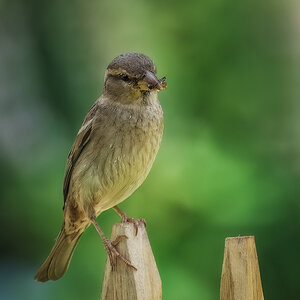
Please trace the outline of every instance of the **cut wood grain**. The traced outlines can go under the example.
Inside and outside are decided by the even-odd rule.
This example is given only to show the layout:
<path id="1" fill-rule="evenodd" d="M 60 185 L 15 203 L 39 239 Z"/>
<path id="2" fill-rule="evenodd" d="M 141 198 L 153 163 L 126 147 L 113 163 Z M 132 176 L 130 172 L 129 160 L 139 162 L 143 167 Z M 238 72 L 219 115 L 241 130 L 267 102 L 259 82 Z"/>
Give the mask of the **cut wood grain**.
<path id="1" fill-rule="evenodd" d="M 139 225 L 137 236 L 133 224 L 129 223 L 119 223 L 114 225 L 112 229 L 111 240 L 113 240 L 120 235 L 126 235 L 129 239 L 122 239 L 121 241 L 116 247 L 119 253 L 131 261 L 131 263 L 138 269 L 136 270 L 126 265 L 119 258 L 116 262 L 116 266 L 114 270 L 112 270 L 109 260 L 107 258 L 104 279 L 102 287 L 101 300 L 160 300 L 162 296 L 161 280 L 152 251 L 144 224 Z"/>
<path id="2" fill-rule="evenodd" d="M 237 237 L 227 238 L 225 242 L 225 247 L 221 281 L 220 298 L 222 300 L 264 300 L 261 281 L 258 261 L 254 237 L 252 236 L 243 236 L 241 237 Z"/>

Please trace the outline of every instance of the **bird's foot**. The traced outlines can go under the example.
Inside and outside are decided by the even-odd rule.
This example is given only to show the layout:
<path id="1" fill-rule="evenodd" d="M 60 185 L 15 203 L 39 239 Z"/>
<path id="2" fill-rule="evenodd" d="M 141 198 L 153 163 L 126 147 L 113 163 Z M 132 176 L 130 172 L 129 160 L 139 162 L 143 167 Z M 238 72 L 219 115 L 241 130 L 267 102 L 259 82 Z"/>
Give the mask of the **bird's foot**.
<path id="1" fill-rule="evenodd" d="M 130 261 L 120 254 L 116 247 L 120 242 L 123 238 L 127 239 L 127 236 L 125 235 L 118 235 L 114 241 L 110 241 L 109 239 L 105 239 L 104 242 L 105 249 L 108 254 L 112 270 L 115 270 L 116 266 L 116 259 L 120 259 L 121 260 L 128 266 L 134 269 L 135 270 L 137 270 L 131 263 Z"/>
<path id="2" fill-rule="evenodd" d="M 129 218 L 126 214 L 126 213 L 121 210 L 118 206 L 114 206 L 113 209 L 118 213 L 121 218 L 121 222 L 124 223 L 131 223 L 135 226 L 136 236 L 138 232 L 138 227 L 142 225 L 142 223 L 145 228 L 146 226 L 146 221 L 143 219 L 139 219 Z"/>
<path id="3" fill-rule="evenodd" d="M 121 222 L 124 223 L 132 223 L 134 225 L 136 233 L 135 232 L 136 236 L 138 232 L 138 227 L 142 225 L 145 227 L 146 227 L 146 221 L 143 219 L 136 219 L 128 217 L 125 213 L 122 216 Z"/>

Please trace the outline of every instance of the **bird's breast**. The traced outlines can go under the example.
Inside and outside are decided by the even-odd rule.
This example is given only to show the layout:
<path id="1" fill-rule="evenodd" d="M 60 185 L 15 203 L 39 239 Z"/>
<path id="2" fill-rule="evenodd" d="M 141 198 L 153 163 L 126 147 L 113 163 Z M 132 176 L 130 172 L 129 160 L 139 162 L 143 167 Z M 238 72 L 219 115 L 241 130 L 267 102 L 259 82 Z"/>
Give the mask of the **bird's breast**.
<path id="1" fill-rule="evenodd" d="M 94 187 L 96 190 L 94 197 L 95 204 L 98 211 L 108 209 L 122 201 L 132 194 L 138 186 L 140 186 L 150 171 L 160 145 L 163 131 L 163 115 L 159 103 L 157 106 L 147 107 L 143 107 L 139 110 L 131 108 L 113 111 L 113 116 L 104 112 L 96 124 L 93 140 L 94 148 L 97 152 L 92 169 L 95 177 L 93 180 L 97 186 Z"/>

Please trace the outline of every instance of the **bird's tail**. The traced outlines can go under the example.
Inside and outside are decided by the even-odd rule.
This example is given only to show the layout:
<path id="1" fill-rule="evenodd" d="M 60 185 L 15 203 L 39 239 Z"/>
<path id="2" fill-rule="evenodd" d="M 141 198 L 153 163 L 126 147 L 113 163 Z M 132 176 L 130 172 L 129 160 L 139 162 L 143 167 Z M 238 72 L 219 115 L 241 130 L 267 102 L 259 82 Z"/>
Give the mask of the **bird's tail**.
<path id="1" fill-rule="evenodd" d="M 69 265 L 73 252 L 82 233 L 82 230 L 76 234 L 71 236 L 66 234 L 63 226 L 49 255 L 36 274 L 34 278 L 35 280 L 43 282 L 50 280 L 56 280 L 63 276 L 67 269 Z"/>

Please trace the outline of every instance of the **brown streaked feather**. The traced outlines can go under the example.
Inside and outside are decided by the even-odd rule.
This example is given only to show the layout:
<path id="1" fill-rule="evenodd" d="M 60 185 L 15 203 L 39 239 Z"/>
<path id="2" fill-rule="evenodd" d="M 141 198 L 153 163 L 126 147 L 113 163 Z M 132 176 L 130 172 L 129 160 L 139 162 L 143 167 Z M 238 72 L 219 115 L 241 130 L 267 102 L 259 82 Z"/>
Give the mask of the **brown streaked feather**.
<path id="1" fill-rule="evenodd" d="M 85 147 L 89 142 L 92 130 L 93 119 L 95 115 L 98 108 L 98 101 L 96 101 L 91 108 L 87 114 L 77 135 L 69 154 L 66 166 L 63 188 L 64 202 L 64 206 L 67 199 L 72 172 L 77 161 Z"/>

